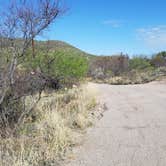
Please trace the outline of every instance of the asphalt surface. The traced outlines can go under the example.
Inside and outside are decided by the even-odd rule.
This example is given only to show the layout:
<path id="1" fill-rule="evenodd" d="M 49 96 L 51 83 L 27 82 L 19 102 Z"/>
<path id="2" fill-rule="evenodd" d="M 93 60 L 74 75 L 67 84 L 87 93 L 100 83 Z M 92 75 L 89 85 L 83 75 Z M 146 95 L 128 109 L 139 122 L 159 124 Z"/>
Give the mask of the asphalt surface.
<path id="1" fill-rule="evenodd" d="M 166 166 L 166 82 L 156 82 L 140 85 L 116 85 L 96 84 L 90 83 L 90 86 L 95 86 L 100 93 L 99 98 L 105 102 L 108 109 L 104 114 L 103 118 L 98 122 L 94 128 L 89 129 L 85 137 L 84 141 L 82 145 L 74 149 L 75 158 L 68 162 L 67 166 Z"/>

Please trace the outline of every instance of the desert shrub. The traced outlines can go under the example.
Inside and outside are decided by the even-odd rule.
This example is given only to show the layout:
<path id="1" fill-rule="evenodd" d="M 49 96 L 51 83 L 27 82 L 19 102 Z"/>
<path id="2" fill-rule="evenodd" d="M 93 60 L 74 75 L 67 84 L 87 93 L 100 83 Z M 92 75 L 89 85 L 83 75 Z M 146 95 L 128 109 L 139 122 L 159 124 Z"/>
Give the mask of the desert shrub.
<path id="1" fill-rule="evenodd" d="M 8 137 L 14 134 L 14 133 L 13 129 L 18 121 L 18 120 L 22 113 L 23 108 L 23 104 L 20 99 L 16 99 L 16 98 L 12 91 L 10 90 L 8 90 L 4 99 L 0 106 L 0 137 Z"/>
<path id="2" fill-rule="evenodd" d="M 124 55 L 118 55 L 116 56 L 103 56 L 95 57 L 90 60 L 89 72 L 89 76 L 92 76 L 94 78 L 102 79 L 113 76 L 115 75 L 115 76 L 128 70 L 129 63 L 129 59 L 128 56 Z"/>
<path id="3" fill-rule="evenodd" d="M 151 69 L 152 67 L 149 60 L 145 57 L 141 57 L 138 56 L 134 57 L 131 59 L 130 58 L 129 66 L 130 70 L 142 70 Z"/>
<path id="4" fill-rule="evenodd" d="M 128 72 L 120 76 L 116 77 L 114 77 L 107 79 L 104 80 L 105 82 L 106 83 L 118 85 L 136 84 L 141 84 L 146 83 L 159 79 L 161 79 L 166 76 L 166 67 L 161 67 L 151 70 L 141 70 L 143 71 L 133 70 Z"/>
<path id="5" fill-rule="evenodd" d="M 29 95 L 34 95 L 34 94 L 42 92 L 42 90 L 46 90 L 44 89 L 49 88 L 56 89 L 56 86 L 58 86 L 55 80 L 50 80 L 52 79 L 48 77 L 47 77 L 40 72 L 35 71 L 34 73 L 33 71 L 31 72 L 25 71 L 21 72 L 18 70 L 17 70 L 14 75 L 15 82 L 14 83 L 11 89 L 12 90 L 12 94 L 17 98 L 23 97 Z M 57 88 L 58 90 L 58 87 Z"/>
<path id="6" fill-rule="evenodd" d="M 27 68 L 35 70 L 39 70 L 42 74 L 50 78 L 55 79 L 61 83 L 62 84 L 71 84 L 77 81 L 86 76 L 88 68 L 88 62 L 86 58 L 86 57 L 75 54 L 70 54 L 58 51 L 54 51 L 56 52 L 51 52 L 46 54 L 41 52 L 37 54 L 34 58 L 30 56 L 27 56 L 26 63 L 24 63 L 24 66 Z"/>
<path id="7" fill-rule="evenodd" d="M 153 56 L 151 60 L 151 64 L 156 67 L 159 67 L 166 66 L 166 51 L 162 51 L 164 52 L 161 52 Z"/>
<path id="8" fill-rule="evenodd" d="M 16 128 L 20 127 L 22 122 L 26 115 L 28 117 L 33 108 L 33 104 L 34 106 L 36 104 L 32 102 L 27 108 L 25 105 L 25 100 L 26 96 L 34 96 L 39 93 L 39 97 L 40 99 L 40 94 L 44 89 L 46 85 L 46 79 L 44 79 L 40 73 L 29 73 L 26 71 L 16 71 L 14 75 L 14 80 L 15 80 L 13 84 L 7 91 L 4 97 L 3 101 L 0 105 L 0 136 L 7 137 L 11 136 L 16 134 Z"/>
<path id="9" fill-rule="evenodd" d="M 39 101 L 31 115 L 27 117 L 22 125 L 19 129 L 17 133 L 17 137 L 13 137 L 5 138 L 0 137 L 0 156 L 1 160 L 0 164 L 7 166 L 9 165 L 18 166 L 28 165 L 39 166 L 51 165 L 49 166 L 59 165 L 59 159 L 63 158 L 69 149 L 76 144 L 79 143 L 81 131 L 93 123 L 93 118 L 89 115 L 91 115 L 91 111 L 96 105 L 96 101 L 94 97 L 96 93 L 96 89 L 91 87 L 83 86 L 84 87 L 69 89 L 70 90 L 48 93 L 43 93 L 40 101 Z M 33 99 L 30 96 L 26 96 L 25 105 L 29 106 Z"/>

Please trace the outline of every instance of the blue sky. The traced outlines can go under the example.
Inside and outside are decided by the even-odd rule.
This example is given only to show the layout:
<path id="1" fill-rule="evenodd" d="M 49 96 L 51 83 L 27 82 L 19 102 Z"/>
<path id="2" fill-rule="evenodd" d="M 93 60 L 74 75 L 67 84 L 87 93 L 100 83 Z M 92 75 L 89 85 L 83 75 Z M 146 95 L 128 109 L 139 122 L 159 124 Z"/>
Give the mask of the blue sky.
<path id="1" fill-rule="evenodd" d="M 67 0 L 66 3 L 69 8 L 69 10 L 66 15 L 59 19 L 56 24 L 52 27 L 45 37 L 45 38 L 61 40 L 68 42 L 85 51 L 94 54 L 105 54 L 109 55 L 121 52 L 132 54 L 151 54 L 162 50 L 166 50 L 166 14 L 165 10 L 166 4 L 166 0 Z"/>
<path id="2" fill-rule="evenodd" d="M 49 31 L 43 36 L 39 39 L 46 40 L 60 40 L 65 41 L 89 53 L 100 55 L 108 55 L 115 54 L 121 52 L 127 53 L 131 55 L 136 54 L 151 54 L 162 50 L 166 50 L 166 14 L 165 10 L 166 4 L 166 0 L 62 0 L 66 1 L 66 5 L 69 9 L 67 13 L 62 17 L 58 19 L 54 25 L 50 27 Z M 0 0 L 0 5 L 4 2 Z"/>

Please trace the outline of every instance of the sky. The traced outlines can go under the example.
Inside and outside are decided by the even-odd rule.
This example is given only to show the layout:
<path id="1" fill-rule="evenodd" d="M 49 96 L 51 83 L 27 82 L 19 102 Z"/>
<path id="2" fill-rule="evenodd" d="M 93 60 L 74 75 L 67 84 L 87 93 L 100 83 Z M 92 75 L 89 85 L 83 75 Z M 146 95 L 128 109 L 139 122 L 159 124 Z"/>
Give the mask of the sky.
<path id="1" fill-rule="evenodd" d="M 149 55 L 166 49 L 166 14 L 165 10 L 166 4 L 166 0 L 63 0 L 69 10 L 55 22 L 43 36 L 38 39 L 43 40 L 61 40 L 69 43 L 81 49 L 86 52 L 93 54 L 100 55 L 109 55 L 116 54 L 121 52 L 126 53 L 130 55 L 143 54 Z M 4 2 L 0 0 L 0 4 Z"/>

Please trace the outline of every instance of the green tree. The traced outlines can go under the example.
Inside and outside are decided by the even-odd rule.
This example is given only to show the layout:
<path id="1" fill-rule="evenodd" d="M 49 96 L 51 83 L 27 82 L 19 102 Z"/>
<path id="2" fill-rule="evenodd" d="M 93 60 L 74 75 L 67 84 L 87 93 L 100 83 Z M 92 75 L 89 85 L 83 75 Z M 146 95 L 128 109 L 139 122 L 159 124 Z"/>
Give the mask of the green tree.
<path id="1" fill-rule="evenodd" d="M 129 66 L 131 70 L 135 69 L 136 70 L 141 70 L 148 69 L 152 67 L 149 60 L 147 58 L 143 57 L 137 57 L 139 56 L 135 57 L 134 56 L 131 60 L 130 58 Z"/>
<path id="2" fill-rule="evenodd" d="M 28 57 L 26 60 L 25 66 L 26 68 L 30 68 L 35 70 L 39 69 L 42 73 L 54 79 L 58 79 L 61 83 L 67 83 L 67 84 L 72 82 L 73 84 L 76 80 L 77 81 L 86 76 L 88 69 L 88 61 L 86 57 L 81 55 L 75 54 L 60 51 L 56 51 L 54 52 L 46 53 L 46 54 L 42 52 L 38 53 L 38 54 L 35 58 L 31 56 L 26 56 Z"/>
<path id="3" fill-rule="evenodd" d="M 166 51 L 161 51 L 163 52 L 160 52 L 154 56 L 152 57 L 151 64 L 156 67 L 166 66 Z"/>

